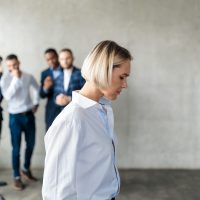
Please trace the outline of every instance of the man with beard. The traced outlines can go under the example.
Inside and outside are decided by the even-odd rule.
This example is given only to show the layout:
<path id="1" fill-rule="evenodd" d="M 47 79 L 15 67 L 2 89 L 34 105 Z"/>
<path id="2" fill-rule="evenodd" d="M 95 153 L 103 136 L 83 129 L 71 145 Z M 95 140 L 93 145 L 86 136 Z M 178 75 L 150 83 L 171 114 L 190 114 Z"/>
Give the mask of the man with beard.
<path id="1" fill-rule="evenodd" d="M 81 75 L 81 73 L 80 69 L 79 69 L 73 65 L 74 58 L 73 53 L 70 49 L 69 49 L 66 48 L 61 50 L 59 56 L 59 60 L 60 64 L 63 69 L 63 75 L 61 79 L 60 80 L 61 83 L 60 84 L 61 87 L 57 90 L 56 97 L 56 104 L 62 107 L 62 108 L 68 104 L 71 101 L 72 91 L 79 90 L 82 88 L 85 82 L 85 81 Z"/>
<path id="2" fill-rule="evenodd" d="M 37 181 L 37 179 L 32 175 L 31 170 L 31 160 L 35 144 L 35 134 L 36 130 L 34 113 L 36 112 L 39 104 L 39 87 L 34 77 L 20 69 L 20 62 L 17 56 L 13 54 L 7 56 L 6 60 L 6 64 L 8 68 L 8 73 L 2 76 L 1 85 L 2 93 L 4 97 L 8 102 L 9 122 L 9 126 L 11 135 L 12 151 L 12 164 L 13 170 L 14 188 L 17 190 L 22 190 L 26 187 L 21 180 L 21 176 L 28 180 L 33 181 Z M 24 165 L 20 174 L 20 150 L 22 135 L 24 133 L 26 144 L 24 159 Z"/>

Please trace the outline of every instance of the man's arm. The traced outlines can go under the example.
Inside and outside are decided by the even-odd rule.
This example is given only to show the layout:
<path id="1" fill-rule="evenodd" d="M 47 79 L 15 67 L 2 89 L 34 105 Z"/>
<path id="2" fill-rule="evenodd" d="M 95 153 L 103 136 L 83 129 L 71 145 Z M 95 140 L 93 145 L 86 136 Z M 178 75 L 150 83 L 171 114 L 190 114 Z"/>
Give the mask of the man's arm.
<path id="1" fill-rule="evenodd" d="M 2 92 L 0 87 L 0 105 L 3 99 L 3 97 Z M 1 71 L 0 73 L 0 81 L 2 76 L 3 75 Z"/>
<path id="2" fill-rule="evenodd" d="M 32 96 L 34 108 L 33 106 L 33 112 L 36 112 L 39 105 L 39 98 L 40 100 L 39 93 L 39 86 L 37 82 L 33 76 L 31 76 L 31 84 L 33 95 Z"/>
<path id="3" fill-rule="evenodd" d="M 39 93 L 41 98 L 45 98 L 51 96 L 52 94 L 53 81 L 52 80 L 50 76 L 45 77 L 43 73 L 42 72 L 41 79 L 41 85 L 39 91 Z"/>
<path id="4" fill-rule="evenodd" d="M 13 77 L 10 83 L 8 83 L 10 82 L 5 79 L 8 78 L 3 76 L 1 80 L 1 87 L 2 93 L 4 97 L 6 100 L 10 100 L 17 92 L 22 86 L 22 83 L 19 77 Z"/>

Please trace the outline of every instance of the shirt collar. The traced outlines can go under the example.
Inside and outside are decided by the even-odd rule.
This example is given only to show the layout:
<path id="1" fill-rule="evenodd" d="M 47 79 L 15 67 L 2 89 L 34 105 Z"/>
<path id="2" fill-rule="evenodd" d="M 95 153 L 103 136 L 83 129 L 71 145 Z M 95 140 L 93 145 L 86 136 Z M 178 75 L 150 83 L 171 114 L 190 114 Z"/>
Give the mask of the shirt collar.
<path id="1" fill-rule="evenodd" d="M 58 71 L 62 70 L 61 66 L 60 66 L 56 69 L 54 69 L 54 68 L 50 66 L 50 69 L 53 71 Z"/>
<path id="2" fill-rule="evenodd" d="M 69 68 L 71 69 L 63 69 L 64 73 L 67 74 L 71 74 L 73 69 L 73 67 Z"/>
<path id="3" fill-rule="evenodd" d="M 96 106 L 100 108 L 101 108 L 101 105 L 110 105 L 111 103 L 111 101 L 110 101 L 104 97 L 103 97 L 98 101 L 100 102 L 97 102 L 82 95 L 77 91 L 73 91 L 72 94 L 72 101 L 76 103 L 85 109 L 90 108 L 88 107 Z"/>

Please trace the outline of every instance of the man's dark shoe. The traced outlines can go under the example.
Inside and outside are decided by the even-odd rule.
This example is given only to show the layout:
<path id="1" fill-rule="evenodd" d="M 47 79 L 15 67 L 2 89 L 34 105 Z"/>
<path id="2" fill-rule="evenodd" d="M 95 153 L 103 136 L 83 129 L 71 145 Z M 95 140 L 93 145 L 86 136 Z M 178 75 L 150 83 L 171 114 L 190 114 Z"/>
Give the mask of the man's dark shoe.
<path id="1" fill-rule="evenodd" d="M 32 175 L 31 171 L 30 170 L 26 171 L 22 170 L 21 173 L 21 174 L 26 180 L 33 181 L 38 181 L 38 179 Z"/>
<path id="2" fill-rule="evenodd" d="M 18 190 L 19 191 L 23 190 L 25 187 L 25 186 L 22 182 L 20 178 L 18 179 L 14 179 L 14 189 Z"/>
<path id="3" fill-rule="evenodd" d="M 3 181 L 0 181 L 0 187 L 8 185 L 7 184 L 7 183 Z M 1 200 L 1 199 L 0 198 L 0 200 Z"/>
<path id="4" fill-rule="evenodd" d="M 5 199 L 0 193 L 0 200 L 5 200 Z"/>

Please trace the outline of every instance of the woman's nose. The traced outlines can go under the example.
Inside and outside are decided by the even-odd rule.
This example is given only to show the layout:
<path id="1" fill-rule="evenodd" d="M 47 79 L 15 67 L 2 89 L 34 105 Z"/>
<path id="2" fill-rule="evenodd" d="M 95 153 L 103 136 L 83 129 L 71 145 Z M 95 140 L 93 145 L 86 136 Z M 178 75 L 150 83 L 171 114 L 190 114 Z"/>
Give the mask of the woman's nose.
<path id="1" fill-rule="evenodd" d="M 122 88 L 127 88 L 128 87 L 127 80 L 125 79 L 122 84 Z"/>

